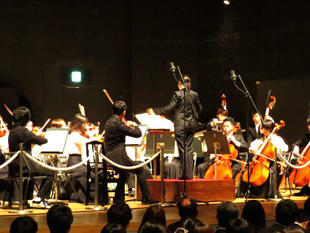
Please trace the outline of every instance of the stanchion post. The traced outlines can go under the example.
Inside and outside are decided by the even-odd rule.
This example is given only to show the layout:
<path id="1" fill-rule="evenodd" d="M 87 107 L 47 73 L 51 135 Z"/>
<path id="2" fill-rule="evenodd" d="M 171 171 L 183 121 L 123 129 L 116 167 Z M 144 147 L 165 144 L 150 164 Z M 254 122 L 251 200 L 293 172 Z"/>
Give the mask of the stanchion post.
<path id="1" fill-rule="evenodd" d="M 157 143 L 157 149 L 161 150 L 160 151 L 160 171 L 161 187 L 161 205 L 165 204 L 164 203 L 165 190 L 164 179 L 164 143 Z"/>

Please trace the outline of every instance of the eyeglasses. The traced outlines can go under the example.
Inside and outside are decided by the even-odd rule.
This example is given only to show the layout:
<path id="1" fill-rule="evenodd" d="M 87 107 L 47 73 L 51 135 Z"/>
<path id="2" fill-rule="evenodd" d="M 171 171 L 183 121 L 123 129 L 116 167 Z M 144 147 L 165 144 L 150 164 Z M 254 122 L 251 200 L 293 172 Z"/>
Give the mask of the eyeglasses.
<path id="1" fill-rule="evenodd" d="M 189 231 L 187 229 L 181 227 L 177 228 L 174 232 L 175 233 L 188 233 Z"/>

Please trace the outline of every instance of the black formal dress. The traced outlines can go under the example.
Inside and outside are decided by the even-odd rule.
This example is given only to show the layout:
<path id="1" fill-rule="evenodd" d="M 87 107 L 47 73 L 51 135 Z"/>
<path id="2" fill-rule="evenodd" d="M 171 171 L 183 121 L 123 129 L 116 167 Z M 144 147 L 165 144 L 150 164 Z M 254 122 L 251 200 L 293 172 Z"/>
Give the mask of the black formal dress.
<path id="1" fill-rule="evenodd" d="M 200 103 L 198 93 L 190 89 L 189 92 L 184 92 L 184 89 L 182 90 L 175 91 L 168 105 L 160 108 L 155 108 L 154 110 L 155 114 L 164 115 L 170 112 L 174 112 L 174 125 L 175 137 L 179 151 L 180 160 L 183 172 L 182 178 L 187 179 L 193 179 L 193 144 L 194 134 L 197 128 L 197 120 L 195 117 L 193 109 L 194 106 L 196 112 L 199 113 L 202 111 L 202 106 Z M 193 108 L 192 106 L 191 101 L 193 104 Z"/>
<path id="2" fill-rule="evenodd" d="M 31 152 L 31 144 L 37 144 L 41 145 L 47 142 L 47 139 L 41 137 L 34 134 L 24 127 L 19 126 L 14 128 L 10 131 L 8 139 L 10 152 L 15 152 L 19 150 L 19 144 L 23 142 L 23 150 L 30 154 Z M 54 176 L 54 172 L 42 167 L 36 163 L 29 159 L 25 157 L 25 159 L 28 164 L 30 168 L 30 172 L 35 175 L 43 175 L 48 177 L 44 180 L 43 180 L 38 193 L 37 196 L 43 199 L 47 199 L 49 198 L 52 187 Z M 18 166 L 12 167 L 11 172 L 16 173 L 18 172 Z M 15 174 L 10 174 L 13 175 Z"/>
<path id="3" fill-rule="evenodd" d="M 139 164 L 139 162 L 134 161 L 129 158 L 126 152 L 125 147 L 125 136 L 140 137 L 142 133 L 138 127 L 129 127 L 123 123 L 117 115 L 112 115 L 108 120 L 105 125 L 105 138 L 104 142 L 105 148 L 105 153 L 107 157 L 116 163 L 121 165 L 128 166 L 133 166 Z M 125 196 L 124 191 L 125 184 L 129 176 L 129 172 L 137 173 L 138 183 L 140 186 L 144 201 L 151 200 L 147 182 L 146 183 L 146 179 L 151 178 L 151 174 L 148 168 L 145 166 L 139 169 L 131 170 L 126 170 L 115 168 L 120 174 L 115 192 L 114 202 L 120 201 L 124 201 Z"/>

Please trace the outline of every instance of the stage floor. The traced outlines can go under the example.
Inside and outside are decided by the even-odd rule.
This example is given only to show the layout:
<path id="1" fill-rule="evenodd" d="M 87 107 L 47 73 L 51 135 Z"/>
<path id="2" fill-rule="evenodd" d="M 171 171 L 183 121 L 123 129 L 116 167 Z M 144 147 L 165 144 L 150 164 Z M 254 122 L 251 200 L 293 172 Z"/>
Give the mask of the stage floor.
<path id="1" fill-rule="evenodd" d="M 70 233 L 81 233 L 100 232 L 102 228 L 106 223 L 106 212 L 109 207 L 109 205 L 103 207 L 103 210 L 91 210 L 86 207 L 93 207 L 78 203 L 68 203 L 68 206 L 72 209 L 74 216 L 74 221 Z M 144 213 L 148 205 L 142 205 L 140 201 L 136 201 L 132 198 L 127 198 L 127 204 L 131 207 L 132 211 L 133 217 L 128 228 L 128 232 L 135 232 L 138 228 L 141 222 Z M 210 225 L 214 225 L 217 223 L 216 218 L 216 209 L 220 202 L 210 202 L 206 203 L 199 203 L 199 213 L 198 218 Z M 25 209 L 33 211 L 26 215 L 30 215 L 38 222 L 39 228 L 38 232 L 49 232 L 46 222 L 46 215 L 47 209 L 43 209 L 35 206 L 33 208 Z M 13 209 L 4 209 L 1 205 L 0 212 L 0 233 L 8 232 L 11 223 L 19 214 L 9 212 Z M 266 217 L 268 221 L 274 220 L 274 213 L 275 207 L 279 200 L 256 199 L 261 201 L 266 213 Z M 179 220 L 177 208 L 175 204 L 171 204 L 165 208 L 166 216 L 168 224 Z M 290 197 L 282 192 L 283 198 L 286 199 L 291 199 L 295 201 L 299 207 L 303 207 L 304 202 L 308 197 Z M 238 198 L 233 201 L 238 207 L 240 211 L 242 211 L 246 198 Z"/>

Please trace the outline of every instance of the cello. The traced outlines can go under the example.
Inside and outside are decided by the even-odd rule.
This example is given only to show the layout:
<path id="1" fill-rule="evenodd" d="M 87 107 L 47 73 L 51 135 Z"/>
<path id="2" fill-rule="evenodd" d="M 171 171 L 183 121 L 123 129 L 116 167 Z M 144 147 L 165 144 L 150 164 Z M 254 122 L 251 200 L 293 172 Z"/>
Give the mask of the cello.
<path id="1" fill-rule="evenodd" d="M 245 170 L 242 176 L 242 178 L 243 182 L 248 183 L 249 183 L 254 186 L 259 186 L 265 183 L 268 179 L 270 170 L 269 166 L 271 161 L 274 161 L 275 151 L 275 146 L 270 142 L 273 135 L 279 130 L 283 127 L 285 126 L 285 122 L 281 120 L 279 124 L 276 124 L 274 128 L 267 138 L 265 140 L 259 147 L 255 153 L 255 155 L 252 162 L 250 163 L 249 168 Z"/>
<path id="2" fill-rule="evenodd" d="M 231 160 L 236 160 L 238 153 L 238 151 L 232 143 L 229 143 L 228 146 L 229 146 L 230 154 L 224 154 L 220 155 L 220 157 L 215 163 L 210 166 L 205 175 L 205 179 L 214 179 L 214 177 L 217 179 L 231 179 L 232 175 Z M 240 124 L 236 124 L 235 128 L 230 132 L 228 133 L 227 137 L 231 136 L 235 133 L 240 129 Z"/>
<path id="3" fill-rule="evenodd" d="M 308 166 L 300 169 L 298 169 L 294 168 L 290 174 L 289 176 L 289 180 L 290 182 L 295 184 L 295 185 L 303 187 L 303 186 L 308 185 L 308 184 L 310 180 L 310 167 Z M 310 160 L 310 142 L 308 142 L 308 143 L 305 148 L 304 148 L 297 161 L 297 165 L 299 166 L 303 165 Z"/>

